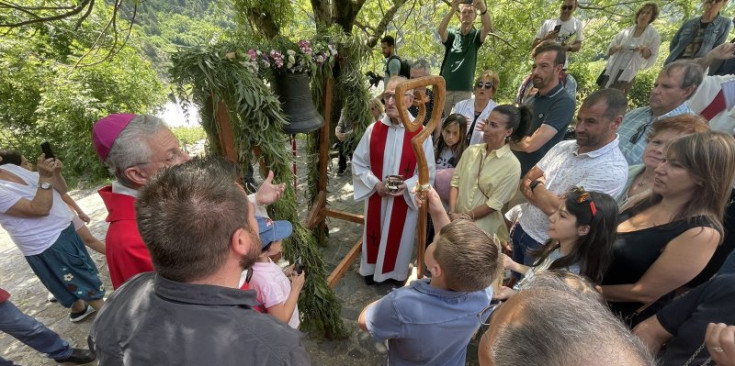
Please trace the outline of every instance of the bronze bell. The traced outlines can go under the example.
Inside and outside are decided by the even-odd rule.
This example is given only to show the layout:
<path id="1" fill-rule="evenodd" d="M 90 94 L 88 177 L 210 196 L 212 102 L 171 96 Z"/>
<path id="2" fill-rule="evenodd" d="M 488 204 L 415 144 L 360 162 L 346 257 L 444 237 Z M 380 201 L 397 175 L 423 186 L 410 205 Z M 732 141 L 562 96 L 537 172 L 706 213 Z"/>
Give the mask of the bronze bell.
<path id="1" fill-rule="evenodd" d="M 320 129 L 324 124 L 324 119 L 318 112 L 313 103 L 309 86 L 310 78 L 307 73 L 278 73 L 276 76 L 276 92 L 282 105 L 282 109 L 286 117 L 288 124 L 283 127 L 284 132 L 288 134 L 306 133 Z"/>

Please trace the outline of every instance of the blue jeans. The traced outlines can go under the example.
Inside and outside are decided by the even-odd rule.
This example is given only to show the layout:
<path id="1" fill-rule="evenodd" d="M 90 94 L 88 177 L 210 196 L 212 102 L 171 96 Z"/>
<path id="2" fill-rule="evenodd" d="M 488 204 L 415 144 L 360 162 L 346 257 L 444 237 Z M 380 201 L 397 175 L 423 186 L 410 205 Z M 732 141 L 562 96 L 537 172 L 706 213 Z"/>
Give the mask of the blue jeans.
<path id="1" fill-rule="evenodd" d="M 524 231 L 520 224 L 516 224 L 513 228 L 510 234 L 510 238 L 513 244 L 512 259 L 516 262 L 530 267 L 535 262 L 535 258 L 529 255 L 528 252 L 539 248 L 543 245 L 536 241 Z M 512 271 L 514 277 L 519 278 L 522 275 Z"/>
<path id="2" fill-rule="evenodd" d="M 35 319 L 21 312 L 9 299 L 0 304 L 0 330 L 14 337 L 20 341 L 53 359 L 63 359 L 71 356 L 72 349 L 67 342 L 61 339 L 59 335 Z M 0 357 L 0 366 L 11 366 L 15 364 Z"/>

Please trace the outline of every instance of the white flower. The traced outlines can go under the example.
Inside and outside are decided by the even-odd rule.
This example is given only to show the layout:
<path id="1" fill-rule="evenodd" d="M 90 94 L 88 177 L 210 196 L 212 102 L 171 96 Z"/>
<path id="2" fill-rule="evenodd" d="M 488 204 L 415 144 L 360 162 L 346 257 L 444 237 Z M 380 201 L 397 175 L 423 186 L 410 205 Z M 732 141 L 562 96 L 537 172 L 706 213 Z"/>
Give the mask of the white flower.
<path id="1" fill-rule="evenodd" d="M 64 275 L 64 280 L 67 282 L 71 282 L 74 278 L 73 274 L 69 273 L 68 273 Z"/>
<path id="2" fill-rule="evenodd" d="M 288 55 L 292 55 L 291 56 L 296 54 L 297 53 L 293 50 L 287 50 L 286 54 L 287 53 Z"/>
<path id="3" fill-rule="evenodd" d="M 288 62 L 292 67 L 294 63 L 295 65 L 295 57 L 293 55 L 289 55 L 288 58 Z"/>

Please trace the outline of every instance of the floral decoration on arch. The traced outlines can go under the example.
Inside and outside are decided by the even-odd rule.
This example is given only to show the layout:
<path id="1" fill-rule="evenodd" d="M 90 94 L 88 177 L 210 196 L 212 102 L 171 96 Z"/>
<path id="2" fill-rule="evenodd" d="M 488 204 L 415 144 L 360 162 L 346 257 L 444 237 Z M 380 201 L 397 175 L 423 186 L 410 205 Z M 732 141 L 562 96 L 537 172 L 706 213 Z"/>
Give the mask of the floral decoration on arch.
<path id="1" fill-rule="evenodd" d="M 322 41 L 313 42 L 306 40 L 294 42 L 284 38 L 279 38 L 267 44 L 247 48 L 245 52 L 237 51 L 227 53 L 226 58 L 237 59 L 253 72 L 258 73 L 270 70 L 276 73 L 313 73 L 325 66 L 332 67 L 336 59 L 338 52 L 333 44 Z"/>

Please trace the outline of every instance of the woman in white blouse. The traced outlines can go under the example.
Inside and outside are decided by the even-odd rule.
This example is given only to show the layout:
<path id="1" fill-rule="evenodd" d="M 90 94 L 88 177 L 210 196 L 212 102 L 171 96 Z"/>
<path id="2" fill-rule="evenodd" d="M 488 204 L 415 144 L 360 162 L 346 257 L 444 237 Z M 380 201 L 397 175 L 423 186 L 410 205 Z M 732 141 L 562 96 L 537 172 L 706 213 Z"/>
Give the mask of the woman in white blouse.
<path id="1" fill-rule="evenodd" d="M 491 111 L 496 107 L 496 103 L 492 99 L 499 85 L 499 77 L 494 71 L 485 70 L 477 79 L 474 86 L 474 97 L 459 102 L 454 105 L 452 112 L 461 114 L 465 116 L 468 121 L 466 139 L 466 146 L 481 143 L 483 142 L 483 128 L 484 120 L 489 116 Z"/>
<path id="2" fill-rule="evenodd" d="M 639 71 L 651 67 L 655 62 L 661 40 L 659 35 L 651 24 L 657 17 L 659 13 L 659 6 L 653 2 L 645 2 L 637 12 L 635 24 L 617 34 L 611 42 L 608 48 L 609 59 L 603 75 L 598 81 L 598 85 L 602 88 L 616 88 L 627 94 L 631 89 L 635 77 Z"/>

